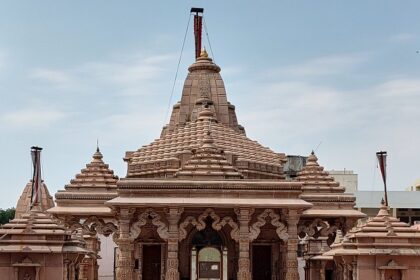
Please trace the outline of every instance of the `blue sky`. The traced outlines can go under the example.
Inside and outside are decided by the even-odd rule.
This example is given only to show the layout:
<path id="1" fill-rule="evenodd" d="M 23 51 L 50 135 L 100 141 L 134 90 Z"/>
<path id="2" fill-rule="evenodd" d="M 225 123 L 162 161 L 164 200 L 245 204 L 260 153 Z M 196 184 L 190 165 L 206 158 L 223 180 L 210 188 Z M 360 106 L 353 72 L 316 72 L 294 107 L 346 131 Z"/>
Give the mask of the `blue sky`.
<path id="1" fill-rule="evenodd" d="M 14 206 L 24 186 L 31 176 L 30 146 L 35 145 L 43 146 L 43 175 L 51 193 L 63 188 L 90 160 L 98 139 L 105 159 L 120 177 L 124 177 L 126 167 L 122 159 L 125 151 L 134 150 L 158 137 L 165 117 L 178 58 L 191 6 L 203 7 L 215 60 L 220 65 L 230 101 L 236 105 L 239 121 L 246 129 L 249 137 L 278 152 L 306 155 L 321 142 L 317 152 L 319 162 L 328 169 L 350 169 L 359 174 L 359 189 L 381 190 L 380 176 L 375 166 L 375 152 L 382 149 L 389 152 L 389 189 L 402 190 L 420 176 L 420 74 L 420 21 L 418 17 L 419 1 L 320 1 L 209 1 L 116 1 L 3 1 L 0 14 L 0 143 L 3 152 L 0 161 L 1 183 L 0 208 Z M 187 68 L 193 61 L 193 35 L 190 27 L 172 103 L 179 99 Z"/>

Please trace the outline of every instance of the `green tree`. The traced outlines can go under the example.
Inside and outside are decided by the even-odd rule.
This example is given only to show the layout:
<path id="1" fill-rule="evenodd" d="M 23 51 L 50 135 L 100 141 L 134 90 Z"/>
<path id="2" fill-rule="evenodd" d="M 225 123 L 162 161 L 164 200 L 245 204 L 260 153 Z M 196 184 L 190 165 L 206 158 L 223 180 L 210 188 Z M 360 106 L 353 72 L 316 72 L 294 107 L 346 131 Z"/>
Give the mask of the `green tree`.
<path id="1" fill-rule="evenodd" d="M 10 208 L 3 210 L 4 209 L 0 209 L 0 225 L 7 223 L 14 218 L 15 214 L 15 208 Z"/>

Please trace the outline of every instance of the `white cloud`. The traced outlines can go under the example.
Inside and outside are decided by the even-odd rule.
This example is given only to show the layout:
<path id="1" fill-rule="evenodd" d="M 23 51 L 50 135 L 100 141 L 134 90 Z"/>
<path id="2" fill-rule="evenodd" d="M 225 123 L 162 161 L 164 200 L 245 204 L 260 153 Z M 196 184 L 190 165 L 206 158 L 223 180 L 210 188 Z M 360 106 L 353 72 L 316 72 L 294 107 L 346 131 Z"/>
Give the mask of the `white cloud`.
<path id="1" fill-rule="evenodd" d="M 371 53 L 359 53 L 337 54 L 315 58 L 306 61 L 298 64 L 290 65 L 276 69 L 272 71 L 276 76 L 296 76 L 300 77 L 309 76 L 319 76 L 326 75 L 337 74 L 348 71 L 354 69 L 361 64 L 366 61 Z"/>
<path id="2" fill-rule="evenodd" d="M 36 79 L 40 79 L 45 81 L 64 86 L 66 86 L 72 83 L 72 79 L 71 76 L 64 71 L 48 69 L 36 69 L 31 73 L 31 77 Z"/>
<path id="3" fill-rule="evenodd" d="M 167 74 L 171 64 L 175 58 L 172 54 L 146 56 L 138 53 L 133 54 L 115 55 L 108 60 L 87 62 L 68 69 L 36 69 L 31 72 L 30 77 L 39 81 L 48 83 L 57 90 L 71 91 L 74 95 L 101 94 L 105 92 L 111 91 L 119 95 L 135 95 L 150 94 L 157 85 L 161 85 L 160 81 L 163 75 Z"/>
<path id="4" fill-rule="evenodd" d="M 0 50 L 0 71 L 6 68 L 7 58 L 6 52 L 2 50 Z"/>
<path id="5" fill-rule="evenodd" d="M 393 35 L 389 37 L 389 41 L 395 43 L 404 43 L 412 41 L 416 38 L 416 35 L 414 33 L 410 33 L 404 32 L 406 33 L 401 33 Z"/>
<path id="6" fill-rule="evenodd" d="M 381 95 L 391 97 L 399 97 L 416 96 L 420 98 L 420 79 L 404 78 L 399 79 L 393 79 L 385 82 L 377 87 L 375 90 L 379 92 Z"/>
<path id="7" fill-rule="evenodd" d="M 0 116 L 0 121 L 5 127 L 14 128 L 24 128 L 26 129 L 44 127 L 48 127 L 61 120 L 65 118 L 66 114 L 60 111 L 42 108 L 37 109 L 28 109 L 11 112 L 6 113 Z"/>

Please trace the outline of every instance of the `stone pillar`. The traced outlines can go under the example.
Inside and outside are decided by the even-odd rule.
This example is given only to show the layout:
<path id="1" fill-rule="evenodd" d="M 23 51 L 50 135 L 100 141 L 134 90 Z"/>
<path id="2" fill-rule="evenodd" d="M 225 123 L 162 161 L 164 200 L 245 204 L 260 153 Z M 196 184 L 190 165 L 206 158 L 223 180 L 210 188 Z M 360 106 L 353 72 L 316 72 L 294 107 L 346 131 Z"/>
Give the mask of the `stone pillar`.
<path id="1" fill-rule="evenodd" d="M 352 263 L 352 273 L 353 273 L 352 275 L 353 279 L 351 280 L 358 280 L 357 273 L 357 263 L 358 262 L 354 261 Z"/>
<path id="2" fill-rule="evenodd" d="M 17 267 L 14 267 L 14 278 L 15 276 L 14 280 L 19 280 L 19 267 L 15 266 Z"/>
<path id="3" fill-rule="evenodd" d="M 239 252 L 238 265 L 237 280 L 251 280 L 250 253 L 249 254 L 250 248 L 250 238 L 249 223 L 251 219 L 252 213 L 253 211 L 249 208 L 240 208 L 236 210 L 235 208 L 239 224 Z"/>
<path id="4" fill-rule="evenodd" d="M 134 264 L 133 257 L 134 245 L 133 240 L 130 239 L 130 224 L 132 216 L 132 212 L 131 209 L 125 208 L 120 209 L 119 226 L 119 236 L 116 242 L 118 246 L 118 250 L 119 252 L 117 262 L 117 280 L 133 280 L 133 275 Z"/>
<path id="5" fill-rule="evenodd" d="M 36 273 L 35 280 L 40 280 L 40 268 L 42 267 L 37 266 L 36 269 Z"/>
<path id="6" fill-rule="evenodd" d="M 286 280 L 299 280 L 298 267 L 297 255 L 298 245 L 298 237 L 297 226 L 299 219 L 298 211 L 293 209 L 289 209 L 287 214 L 288 232 L 289 237 L 287 243 L 287 254 L 286 265 L 287 269 L 286 276 Z"/>
<path id="7" fill-rule="evenodd" d="M 179 232 L 178 223 L 181 217 L 183 209 L 176 207 L 171 207 L 166 210 L 168 225 L 167 254 L 166 267 L 165 280 L 179 280 L 179 268 L 178 270 L 179 262 L 178 256 L 179 238 Z"/>
<path id="8" fill-rule="evenodd" d="M 321 262 L 320 267 L 321 265 L 320 270 L 319 279 L 321 280 L 325 280 L 325 269 L 326 263 L 323 261 L 319 261 Z"/>
<path id="9" fill-rule="evenodd" d="M 63 278 L 64 280 L 68 280 L 68 270 L 69 260 L 65 259 L 67 260 L 64 260 L 63 267 Z"/>

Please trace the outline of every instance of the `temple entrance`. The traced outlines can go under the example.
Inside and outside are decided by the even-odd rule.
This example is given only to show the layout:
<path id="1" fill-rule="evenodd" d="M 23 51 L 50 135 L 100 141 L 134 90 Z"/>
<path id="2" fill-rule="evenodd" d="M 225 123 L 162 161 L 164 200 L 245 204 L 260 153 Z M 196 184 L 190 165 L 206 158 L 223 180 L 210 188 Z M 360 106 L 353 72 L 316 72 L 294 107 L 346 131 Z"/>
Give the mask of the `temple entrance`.
<path id="1" fill-rule="evenodd" d="M 271 279 L 272 275 L 271 266 L 272 262 L 271 255 L 271 245 L 253 245 L 252 250 L 252 279 L 255 280 L 266 280 Z"/>
<path id="2" fill-rule="evenodd" d="M 224 246 L 223 242 L 217 231 L 214 230 L 211 226 L 207 226 L 204 230 L 196 232 L 192 238 L 191 261 L 191 280 L 227 280 L 227 250 Z M 211 220 L 208 220 L 206 224 L 211 225 Z"/>
<path id="3" fill-rule="evenodd" d="M 211 247 L 205 247 L 199 251 L 197 259 L 198 263 L 198 280 L 217 279 L 221 279 L 221 272 L 222 262 L 221 252 L 217 248 Z"/>
<path id="4" fill-rule="evenodd" d="M 149 245 L 143 244 L 143 258 L 142 279 L 145 280 L 160 280 L 161 276 L 161 245 Z"/>

